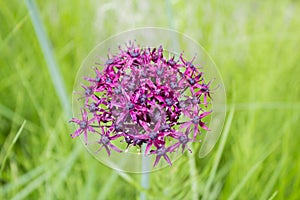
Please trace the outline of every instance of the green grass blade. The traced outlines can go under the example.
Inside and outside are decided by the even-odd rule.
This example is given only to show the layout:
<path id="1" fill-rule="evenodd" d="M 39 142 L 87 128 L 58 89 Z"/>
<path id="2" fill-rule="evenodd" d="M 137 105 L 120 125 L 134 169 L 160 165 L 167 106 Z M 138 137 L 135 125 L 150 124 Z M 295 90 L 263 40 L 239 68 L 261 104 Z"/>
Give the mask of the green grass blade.
<path id="1" fill-rule="evenodd" d="M 0 51 L 1 51 L 3 47 L 4 49 L 5 44 L 6 46 L 8 42 L 19 30 L 21 30 L 22 27 L 28 19 L 28 15 L 25 15 L 15 26 L 12 30 L 6 37 L 2 42 L 1 40 L 0 47 Z"/>
<path id="2" fill-rule="evenodd" d="M 2 189 L 1 194 L 2 195 L 4 195 L 12 191 L 17 189 L 17 188 L 21 187 L 26 184 L 30 181 L 36 177 L 40 174 L 47 170 L 49 166 L 53 164 L 52 162 L 48 162 L 41 165 L 31 170 L 25 174 L 19 177 L 17 182 L 10 182 L 5 185 L 0 189 Z"/>
<path id="3" fill-rule="evenodd" d="M 271 191 L 273 188 L 281 172 L 283 167 L 284 159 L 281 159 L 280 163 L 277 166 L 275 170 L 271 176 L 267 184 L 266 185 L 261 197 L 260 200 L 265 200 L 270 195 Z"/>
<path id="4" fill-rule="evenodd" d="M 273 148 L 272 150 L 268 152 L 264 155 L 262 159 L 260 159 L 257 163 L 253 165 L 245 176 L 235 188 L 231 194 L 228 198 L 228 200 L 231 200 L 236 199 L 237 196 L 242 189 L 246 184 L 251 177 L 254 173 L 259 167 L 263 162 L 274 150 Z"/>
<path id="5" fill-rule="evenodd" d="M 8 148 L 4 158 L 1 164 L 1 167 L 0 172 L 2 172 L 2 170 L 3 170 L 7 159 L 14 145 L 22 132 L 26 123 L 26 119 L 22 124 L 20 128 L 17 133 L 13 139 L 13 140 Z"/>
<path id="6" fill-rule="evenodd" d="M 52 82 L 55 88 L 57 94 L 61 103 L 62 108 L 65 112 L 66 115 L 70 117 L 71 115 L 71 108 L 68 96 L 67 95 L 65 87 L 64 82 L 59 71 L 58 66 L 54 57 L 51 46 L 49 40 L 39 16 L 38 9 L 35 4 L 34 0 L 26 0 L 25 3 L 26 1 L 27 8 L 30 14 L 31 20 L 35 31 L 42 51 L 49 71 L 51 76 Z"/>
<path id="7" fill-rule="evenodd" d="M 2 116 L 6 118 L 11 120 L 13 123 L 20 124 L 21 122 L 24 118 L 25 117 L 21 116 L 17 113 L 15 113 L 10 109 L 6 106 L 1 104 L 0 102 L 0 116 Z M 38 126 L 32 122 L 28 120 L 26 120 L 27 127 L 26 125 L 25 129 L 29 129 L 27 130 L 32 131 L 38 128 Z M 15 120 L 12 119 L 15 118 Z"/>
<path id="8" fill-rule="evenodd" d="M 278 192 L 279 191 L 275 191 L 270 197 L 269 199 L 268 197 L 268 200 L 272 200 L 277 196 Z"/>
<path id="9" fill-rule="evenodd" d="M 203 195 L 203 199 L 208 199 L 209 197 L 211 187 L 213 182 L 216 175 L 217 169 L 219 165 L 220 160 L 228 137 L 231 125 L 235 110 L 234 107 L 230 110 L 230 112 L 227 121 L 225 125 L 224 131 L 222 135 L 220 143 L 215 159 L 213 163 L 213 166 L 208 179 L 206 183 L 206 187 L 205 187 Z"/>
<path id="10" fill-rule="evenodd" d="M 62 184 L 63 181 L 66 180 L 67 180 L 67 176 L 68 176 L 75 162 L 78 157 L 79 153 L 81 149 L 82 148 L 78 148 L 78 144 L 70 154 L 68 158 L 65 158 L 64 168 L 63 166 L 61 169 L 61 170 L 58 175 L 55 179 L 55 183 L 53 189 L 55 191 L 57 191 Z"/>
<path id="11" fill-rule="evenodd" d="M 111 173 L 113 174 L 107 179 L 106 184 L 102 188 L 99 193 L 97 199 L 100 200 L 105 200 L 111 189 L 113 184 L 115 183 L 118 177 L 119 176 L 115 173 Z"/>
<path id="12" fill-rule="evenodd" d="M 45 181 L 52 177 L 63 165 L 64 162 L 59 162 L 61 163 L 56 163 L 53 168 L 49 167 L 48 168 L 44 174 L 42 174 L 31 182 L 24 188 L 15 195 L 12 199 L 12 200 L 16 200 L 23 199 L 26 197 L 36 189 Z"/>
<path id="13" fill-rule="evenodd" d="M 229 197 L 228 200 L 231 200 L 236 199 L 237 196 L 241 190 L 247 182 L 253 173 L 257 170 L 261 163 L 261 161 L 259 161 L 259 162 L 252 166 L 251 168 L 242 180 L 236 187 Z"/>
<path id="14" fill-rule="evenodd" d="M 196 168 L 195 157 L 195 153 L 193 150 L 193 153 L 189 153 L 188 155 L 189 161 L 189 168 L 191 183 L 192 199 L 194 200 L 198 200 L 199 198 L 199 192 L 198 179 L 198 173 Z"/>

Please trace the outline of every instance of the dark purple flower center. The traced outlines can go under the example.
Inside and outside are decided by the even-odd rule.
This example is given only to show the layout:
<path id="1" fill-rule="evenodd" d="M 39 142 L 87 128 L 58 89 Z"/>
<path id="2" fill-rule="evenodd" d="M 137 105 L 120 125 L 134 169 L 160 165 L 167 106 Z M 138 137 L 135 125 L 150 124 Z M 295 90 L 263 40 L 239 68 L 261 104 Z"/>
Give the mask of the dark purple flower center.
<path id="1" fill-rule="evenodd" d="M 80 121 L 79 125 L 81 129 L 85 129 L 87 126 L 87 122 L 85 121 Z"/>
<path id="2" fill-rule="evenodd" d="M 166 148 L 164 147 L 159 147 L 161 148 L 157 149 L 157 156 L 162 156 L 166 154 L 167 152 Z"/>
<path id="3" fill-rule="evenodd" d="M 193 64 L 191 62 L 187 62 L 186 65 L 191 68 L 194 69 L 195 68 Z"/>
<path id="4" fill-rule="evenodd" d="M 101 77 L 97 75 L 95 79 L 96 82 L 100 82 L 101 78 Z"/>
<path id="5" fill-rule="evenodd" d="M 156 62 L 159 56 L 157 54 L 153 54 L 155 55 L 152 55 L 152 61 Z"/>
<path id="6" fill-rule="evenodd" d="M 175 82 L 170 82 L 170 87 L 173 89 L 177 88 L 178 84 Z"/>
<path id="7" fill-rule="evenodd" d="M 142 70 L 141 73 L 140 73 L 143 78 L 146 78 L 148 75 L 146 69 L 144 70 Z"/>
<path id="8" fill-rule="evenodd" d="M 193 85 L 195 84 L 195 80 L 193 78 L 189 78 L 187 79 L 190 84 Z"/>
<path id="9" fill-rule="evenodd" d="M 161 113 L 158 111 L 156 111 L 154 115 L 154 119 L 155 121 L 159 121 L 161 118 Z"/>
<path id="10" fill-rule="evenodd" d="M 128 144 L 132 144 L 133 143 L 133 139 L 131 137 L 127 136 L 125 136 L 125 142 Z"/>
<path id="11" fill-rule="evenodd" d="M 122 91 L 120 87 L 118 87 L 114 89 L 114 93 L 116 94 L 120 94 Z"/>
<path id="12" fill-rule="evenodd" d="M 184 109 L 185 107 L 186 109 L 187 105 L 185 101 L 180 101 L 179 103 L 179 107 Z"/>
<path id="13" fill-rule="evenodd" d="M 155 140 L 157 137 L 158 133 L 153 131 L 154 132 L 151 132 L 150 131 L 149 136 L 151 140 Z"/>
<path id="14" fill-rule="evenodd" d="M 114 59 L 109 59 L 106 61 L 106 65 L 110 65 L 110 64 L 114 63 Z"/>
<path id="15" fill-rule="evenodd" d="M 135 88 L 135 83 L 131 82 L 128 84 L 128 88 L 131 90 L 134 90 Z"/>
<path id="16" fill-rule="evenodd" d="M 186 144 L 188 141 L 188 137 L 185 135 L 181 135 L 178 140 L 180 140 L 178 141 L 182 144 Z"/>
<path id="17" fill-rule="evenodd" d="M 112 81 L 108 76 L 106 79 L 106 83 L 111 83 Z"/>
<path id="18" fill-rule="evenodd" d="M 164 70 L 162 67 L 161 69 L 157 69 L 156 72 L 157 75 L 160 76 L 163 74 Z"/>
<path id="19" fill-rule="evenodd" d="M 134 138 L 133 140 L 133 144 L 136 145 L 140 146 L 147 141 L 139 139 Z"/>
<path id="20" fill-rule="evenodd" d="M 192 99 L 192 103 L 195 104 L 199 104 L 200 102 L 200 100 L 196 97 L 194 96 Z"/>
<path id="21" fill-rule="evenodd" d="M 101 142 L 103 145 L 107 145 L 110 141 L 110 140 L 106 135 L 102 135 L 101 140 Z"/>
<path id="22" fill-rule="evenodd" d="M 129 53 L 131 57 L 133 57 L 134 58 L 139 56 L 140 55 L 139 52 L 131 51 L 129 52 L 131 53 Z"/>
<path id="23" fill-rule="evenodd" d="M 170 66 L 173 66 L 177 63 L 172 59 L 167 62 Z"/>
<path id="24" fill-rule="evenodd" d="M 92 89 L 88 87 L 88 88 L 85 89 L 85 95 L 88 96 L 92 95 L 93 94 L 93 90 Z"/>
<path id="25" fill-rule="evenodd" d="M 171 98 L 167 98 L 166 100 L 165 98 L 165 102 L 168 106 L 172 106 L 174 102 L 173 101 Z"/>
<path id="26" fill-rule="evenodd" d="M 115 127 L 115 131 L 118 132 L 122 132 L 123 130 L 123 126 L 119 124 L 116 124 Z"/>
<path id="27" fill-rule="evenodd" d="M 197 124 L 199 123 L 200 119 L 200 118 L 201 117 L 197 116 L 192 119 L 192 123 Z"/>
<path id="28" fill-rule="evenodd" d="M 160 129 L 160 131 L 168 131 L 170 129 L 170 125 L 168 124 L 163 124 Z"/>
<path id="29" fill-rule="evenodd" d="M 139 102 L 141 103 L 145 103 L 145 102 L 147 98 L 148 97 L 144 94 L 142 94 L 139 98 Z"/>
<path id="30" fill-rule="evenodd" d="M 130 102 L 129 101 L 126 105 L 126 109 L 129 110 L 133 109 L 134 107 L 134 105 Z"/>
<path id="31" fill-rule="evenodd" d="M 93 101 L 89 106 L 89 111 L 91 112 L 95 112 L 97 110 L 97 106 Z"/>
<path id="32" fill-rule="evenodd" d="M 203 92 L 207 92 L 208 91 L 208 87 L 205 85 L 201 87 L 201 91 Z"/>

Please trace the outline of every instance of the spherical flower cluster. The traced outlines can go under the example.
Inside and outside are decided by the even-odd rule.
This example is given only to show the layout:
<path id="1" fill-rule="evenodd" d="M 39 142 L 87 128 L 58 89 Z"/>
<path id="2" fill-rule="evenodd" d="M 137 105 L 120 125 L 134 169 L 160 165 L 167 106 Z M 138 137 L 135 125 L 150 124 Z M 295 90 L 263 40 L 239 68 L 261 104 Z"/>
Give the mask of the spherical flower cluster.
<path id="1" fill-rule="evenodd" d="M 165 52 L 162 46 L 157 48 L 143 47 L 136 46 L 133 42 L 129 42 L 124 48 L 119 47 L 119 51 L 117 55 L 113 55 L 109 54 L 108 60 L 101 66 L 102 70 L 95 68 L 95 77 L 84 77 L 85 80 L 89 82 L 89 85 L 81 85 L 84 90 L 83 94 L 84 104 L 81 110 L 81 119 L 73 118 L 69 121 L 75 123 L 80 127 L 71 135 L 72 139 L 82 134 L 87 145 L 89 134 L 99 134 L 99 151 L 104 148 L 109 156 L 112 150 L 122 153 L 122 150 L 113 143 L 117 139 L 126 143 L 128 148 L 136 147 L 140 149 L 142 145 L 145 145 L 145 155 L 157 155 L 153 166 L 156 166 L 162 157 L 171 165 L 172 164 L 168 154 L 178 151 L 181 147 L 182 152 L 187 149 L 191 151 L 187 143 L 199 141 L 196 137 L 201 134 L 201 129 L 209 130 L 203 119 L 212 112 L 207 110 L 208 106 L 211 102 L 210 82 L 205 82 L 203 75 L 199 68 L 193 64 L 194 59 L 187 61 L 184 57 L 182 52 L 179 56 L 169 54 L 169 58 L 164 57 Z"/>

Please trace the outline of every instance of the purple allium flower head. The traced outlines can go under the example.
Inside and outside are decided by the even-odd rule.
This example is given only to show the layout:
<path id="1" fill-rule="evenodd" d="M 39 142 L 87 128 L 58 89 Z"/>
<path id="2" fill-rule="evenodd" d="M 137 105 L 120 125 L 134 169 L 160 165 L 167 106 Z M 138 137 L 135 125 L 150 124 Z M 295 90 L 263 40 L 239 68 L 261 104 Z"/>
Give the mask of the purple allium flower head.
<path id="1" fill-rule="evenodd" d="M 173 165 L 169 156 L 181 147 L 182 153 L 186 150 L 191 151 L 187 144 L 194 142 L 199 142 L 198 137 L 200 137 L 201 130 L 209 130 L 204 118 L 213 112 L 207 110 L 211 100 L 210 86 L 211 82 L 206 82 L 203 73 L 194 61 L 195 57 L 191 60 L 187 60 L 182 52 L 179 56 L 172 55 L 165 57 L 163 47 L 153 48 L 148 47 L 146 48 L 137 46 L 133 42 L 129 42 L 124 49 L 119 46 L 119 51 L 116 55 L 109 54 L 107 60 L 99 67 L 94 67 L 95 75 L 92 77 L 82 77 L 90 83 L 87 86 L 82 84 L 83 92 L 84 104 L 81 109 L 81 119 L 72 118 L 70 122 L 76 123 L 79 127 L 71 136 L 76 137 L 83 133 L 86 145 L 88 141 L 88 134 L 93 133 L 97 133 L 101 136 L 97 142 L 100 151 L 104 148 L 109 156 L 112 154 L 111 150 L 121 153 L 121 149 L 117 142 L 126 142 L 126 150 L 133 148 L 140 148 L 145 144 L 145 155 L 157 155 L 153 166 L 157 166 L 162 156 L 168 164 Z"/>

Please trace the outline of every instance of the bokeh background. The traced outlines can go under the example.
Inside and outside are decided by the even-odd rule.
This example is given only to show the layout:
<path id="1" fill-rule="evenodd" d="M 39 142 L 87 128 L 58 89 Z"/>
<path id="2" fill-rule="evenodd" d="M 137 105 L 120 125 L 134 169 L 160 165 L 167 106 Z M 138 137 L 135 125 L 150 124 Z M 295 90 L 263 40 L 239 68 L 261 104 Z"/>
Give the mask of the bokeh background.
<path id="1" fill-rule="evenodd" d="M 119 0 L 107 1 L 86 0 L 38 1 L 0 0 L 0 165 L 0 199 L 140 199 L 141 192 L 149 199 L 296 199 L 300 199 L 300 158 L 299 154 L 300 134 L 300 52 L 300 2 L 295 0 L 237 1 L 232 0 L 224 1 L 219 0 L 207 1 L 159 0 L 147 1 Z M 227 119 L 223 134 L 212 152 L 203 159 L 199 159 L 196 151 L 190 155 L 186 154 L 172 166 L 150 174 L 150 187 L 145 189 L 140 185 L 141 175 L 118 172 L 104 166 L 90 156 L 78 140 L 72 140 L 69 135 L 72 129 L 67 122 L 69 118 L 67 108 L 60 101 L 67 96 L 70 104 L 73 84 L 77 71 L 83 60 L 94 46 L 110 36 L 126 30 L 146 26 L 155 26 L 174 29 L 191 37 L 202 44 L 215 61 L 223 78 L 227 94 Z M 58 77 L 48 66 L 57 66 L 66 89 L 65 95 L 58 92 L 57 84 L 53 84 L 52 77 Z M 35 30 L 41 28 L 31 23 L 39 18 L 45 31 L 41 33 L 43 39 L 38 40 Z M 48 40 L 52 51 L 46 51 L 42 44 Z M 38 16 L 29 15 L 35 13 L 34 4 L 37 8 Z M 54 56 L 45 59 L 44 52 Z"/>

